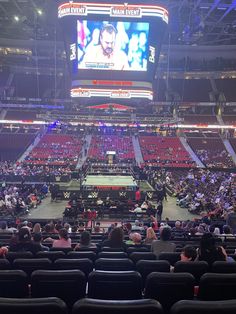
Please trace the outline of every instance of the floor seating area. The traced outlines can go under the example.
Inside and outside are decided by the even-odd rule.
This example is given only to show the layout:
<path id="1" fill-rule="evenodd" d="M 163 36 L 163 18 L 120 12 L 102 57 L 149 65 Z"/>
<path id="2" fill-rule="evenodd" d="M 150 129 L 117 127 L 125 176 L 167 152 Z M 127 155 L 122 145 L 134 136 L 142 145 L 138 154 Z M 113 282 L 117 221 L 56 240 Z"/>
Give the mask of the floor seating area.
<path id="1" fill-rule="evenodd" d="M 139 141 L 143 158 L 145 163 L 150 163 L 154 166 L 165 167 L 165 166 L 172 167 L 193 167 L 194 163 L 191 158 L 188 152 L 185 150 L 180 141 L 178 137 L 167 137 L 145 136 L 140 136 Z"/>

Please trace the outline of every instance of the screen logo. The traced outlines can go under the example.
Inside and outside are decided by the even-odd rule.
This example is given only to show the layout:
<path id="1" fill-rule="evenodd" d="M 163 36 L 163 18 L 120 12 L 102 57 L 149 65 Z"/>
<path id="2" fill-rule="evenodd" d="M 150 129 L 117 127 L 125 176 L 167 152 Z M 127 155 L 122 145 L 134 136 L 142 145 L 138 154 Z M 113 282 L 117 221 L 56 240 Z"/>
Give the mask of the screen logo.
<path id="1" fill-rule="evenodd" d="M 155 47 L 151 46 L 149 46 L 149 62 L 154 63 L 155 63 L 155 51 L 156 51 Z"/>
<path id="2" fill-rule="evenodd" d="M 117 6 L 111 7 L 111 9 L 110 16 L 115 17 L 142 17 L 141 10 L 141 8 L 140 8 L 129 6 L 126 4 L 123 6 Z"/>
<path id="3" fill-rule="evenodd" d="M 72 61 L 76 59 L 76 44 L 74 43 L 75 44 L 71 44 L 70 47 L 70 61 Z"/>
<path id="4" fill-rule="evenodd" d="M 58 18 L 61 18 L 65 16 L 72 15 L 87 15 L 87 8 L 86 6 L 74 3 L 68 3 L 64 5 L 59 7 L 58 10 Z"/>

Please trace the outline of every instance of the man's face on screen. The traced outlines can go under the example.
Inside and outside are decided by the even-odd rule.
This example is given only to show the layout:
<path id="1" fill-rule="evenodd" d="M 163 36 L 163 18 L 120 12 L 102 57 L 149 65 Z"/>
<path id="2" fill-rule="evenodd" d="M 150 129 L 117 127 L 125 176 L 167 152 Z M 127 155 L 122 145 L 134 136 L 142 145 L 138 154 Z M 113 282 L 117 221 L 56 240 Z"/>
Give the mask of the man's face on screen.
<path id="1" fill-rule="evenodd" d="M 100 40 L 101 46 L 103 50 L 104 54 L 109 55 L 113 53 L 115 44 L 115 34 L 114 32 L 110 33 L 105 30 L 101 35 Z"/>

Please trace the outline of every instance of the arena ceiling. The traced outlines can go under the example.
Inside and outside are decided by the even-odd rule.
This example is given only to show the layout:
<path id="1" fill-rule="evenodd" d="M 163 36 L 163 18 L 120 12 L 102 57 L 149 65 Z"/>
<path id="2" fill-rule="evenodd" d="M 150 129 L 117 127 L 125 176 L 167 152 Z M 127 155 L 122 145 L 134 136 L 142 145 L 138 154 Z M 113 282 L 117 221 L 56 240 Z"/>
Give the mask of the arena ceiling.
<path id="1" fill-rule="evenodd" d="M 166 35 L 165 39 L 165 43 L 176 44 L 203 45 L 209 45 L 236 44 L 236 0 L 170 0 L 166 1 L 162 0 L 156 3 L 162 4 L 169 9 L 170 15 L 169 31 Z M 60 39 L 60 32 L 58 28 L 56 5 L 56 0 L 0 0 L 0 37 L 19 39 Z"/>

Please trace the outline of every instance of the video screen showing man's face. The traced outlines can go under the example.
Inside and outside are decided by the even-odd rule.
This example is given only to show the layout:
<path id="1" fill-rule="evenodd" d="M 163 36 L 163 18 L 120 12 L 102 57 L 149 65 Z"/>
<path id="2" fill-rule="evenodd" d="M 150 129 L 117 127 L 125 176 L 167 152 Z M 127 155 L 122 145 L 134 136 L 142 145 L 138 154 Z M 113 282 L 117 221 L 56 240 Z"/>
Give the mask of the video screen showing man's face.
<path id="1" fill-rule="evenodd" d="M 148 57 L 148 47 L 149 23 L 143 22 L 128 22 L 120 21 L 116 22 L 112 21 L 111 22 L 105 21 L 89 21 L 85 20 L 83 21 L 77 20 L 77 51 L 78 69 L 108 70 L 141 71 L 147 71 Z"/>
<path id="2" fill-rule="evenodd" d="M 100 42 L 103 50 L 105 54 L 109 55 L 113 53 L 115 45 L 115 41 L 116 35 L 114 31 L 113 32 L 109 32 L 106 30 L 105 30 L 101 33 L 100 38 Z"/>

